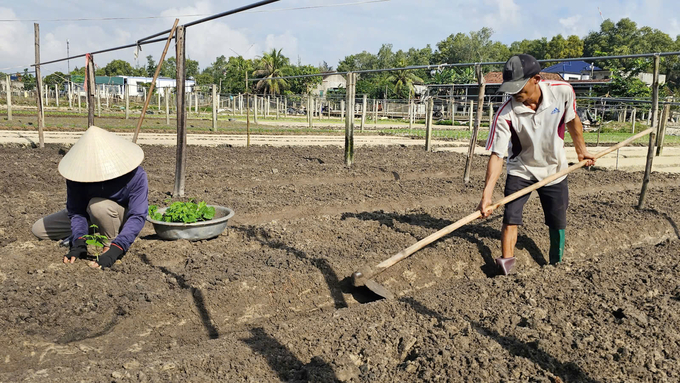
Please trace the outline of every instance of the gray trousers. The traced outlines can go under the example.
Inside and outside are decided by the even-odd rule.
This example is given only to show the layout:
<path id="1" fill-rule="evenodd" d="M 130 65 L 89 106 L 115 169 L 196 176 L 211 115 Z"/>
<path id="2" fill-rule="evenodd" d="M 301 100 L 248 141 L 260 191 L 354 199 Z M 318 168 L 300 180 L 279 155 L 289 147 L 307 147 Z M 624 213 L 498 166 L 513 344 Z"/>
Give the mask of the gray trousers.
<path id="1" fill-rule="evenodd" d="M 88 224 L 95 224 L 99 227 L 98 232 L 112 240 L 117 237 L 123 225 L 126 214 L 126 209 L 115 202 L 107 199 L 99 198 L 93 198 L 88 202 L 87 212 L 89 216 Z M 33 234 L 40 239 L 59 240 L 69 237 L 71 234 L 71 223 L 66 209 L 40 219 L 33 225 L 32 230 Z"/>

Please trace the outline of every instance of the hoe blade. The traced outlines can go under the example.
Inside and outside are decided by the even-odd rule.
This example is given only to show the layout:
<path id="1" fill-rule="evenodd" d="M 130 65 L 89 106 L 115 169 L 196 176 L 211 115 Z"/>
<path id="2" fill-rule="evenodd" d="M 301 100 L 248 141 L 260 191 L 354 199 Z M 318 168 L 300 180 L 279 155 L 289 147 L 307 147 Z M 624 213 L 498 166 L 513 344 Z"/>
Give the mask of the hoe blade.
<path id="1" fill-rule="evenodd" d="M 376 294 L 386 299 L 392 299 L 395 297 L 394 296 L 391 292 L 381 285 L 374 280 L 370 279 L 366 281 L 365 286 L 370 290 Z"/>

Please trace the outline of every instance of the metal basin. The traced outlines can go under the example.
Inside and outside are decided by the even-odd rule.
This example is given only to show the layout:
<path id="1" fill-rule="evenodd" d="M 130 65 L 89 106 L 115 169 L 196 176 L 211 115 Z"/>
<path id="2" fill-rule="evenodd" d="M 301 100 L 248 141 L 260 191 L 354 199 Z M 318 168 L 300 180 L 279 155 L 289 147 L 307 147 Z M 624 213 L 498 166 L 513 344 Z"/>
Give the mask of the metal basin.
<path id="1" fill-rule="evenodd" d="M 152 220 L 147 215 L 147 221 L 153 224 L 155 230 L 158 236 L 163 239 L 170 240 L 186 239 L 192 241 L 202 240 L 217 237 L 224 231 L 228 224 L 228 220 L 234 216 L 234 211 L 228 208 L 220 206 L 208 205 L 215 207 L 215 216 L 212 220 L 185 224 L 186 223 L 167 222 Z M 157 212 L 163 214 L 167 208 L 160 208 Z"/>

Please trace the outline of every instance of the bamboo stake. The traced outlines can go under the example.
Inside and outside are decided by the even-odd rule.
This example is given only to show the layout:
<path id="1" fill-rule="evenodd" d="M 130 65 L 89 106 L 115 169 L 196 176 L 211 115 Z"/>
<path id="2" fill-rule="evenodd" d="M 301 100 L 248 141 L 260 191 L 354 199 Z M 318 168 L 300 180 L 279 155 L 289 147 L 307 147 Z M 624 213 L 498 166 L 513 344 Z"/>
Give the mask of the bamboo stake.
<path id="1" fill-rule="evenodd" d="M 484 77 L 481 66 L 477 64 L 476 68 L 476 72 L 478 80 L 479 89 L 477 110 L 474 129 L 470 141 L 464 176 L 464 182 L 468 183 L 470 179 L 470 174 L 474 153 L 477 143 L 477 139 L 482 117 L 485 87 Z"/>
<path id="2" fill-rule="evenodd" d="M 157 79 L 159 75 L 162 64 L 164 60 L 178 24 L 179 20 L 180 19 L 176 19 L 168 37 L 165 47 L 159 61 L 151 84 L 142 110 L 140 118 L 138 122 L 132 142 L 136 143 L 138 138 L 141 127 L 144 120 L 147 109 L 149 105 L 150 101 Z M 182 186 L 181 194 L 183 194 L 183 188 Z"/>
<path id="3" fill-rule="evenodd" d="M 659 78 L 660 56 L 655 54 L 654 59 L 654 69 L 652 102 L 651 121 L 652 121 L 651 130 L 648 147 L 647 161 L 641 190 L 638 205 L 638 209 L 642 209 L 644 206 L 644 202 L 653 164 L 656 134 L 656 129 L 658 129 L 658 106 L 659 84 Z"/>

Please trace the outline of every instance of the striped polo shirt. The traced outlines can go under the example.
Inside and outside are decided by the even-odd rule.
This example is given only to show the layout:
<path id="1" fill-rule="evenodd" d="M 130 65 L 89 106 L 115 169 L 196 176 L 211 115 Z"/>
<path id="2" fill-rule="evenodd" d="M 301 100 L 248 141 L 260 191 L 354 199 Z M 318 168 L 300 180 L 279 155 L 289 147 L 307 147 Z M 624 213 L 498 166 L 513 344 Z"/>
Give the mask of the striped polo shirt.
<path id="1" fill-rule="evenodd" d="M 576 107 L 575 94 L 571 85 L 565 82 L 542 80 L 539 84 L 542 94 L 542 100 L 536 111 L 511 98 L 503 104 L 494 117 L 487 142 L 486 149 L 503 158 L 507 155 L 507 164 L 508 174 L 531 180 L 539 181 L 568 167 L 564 143 L 566 124 L 576 118 Z M 554 181 L 548 185 L 556 184 L 564 180 L 565 176 Z"/>

